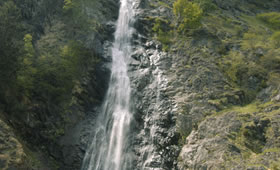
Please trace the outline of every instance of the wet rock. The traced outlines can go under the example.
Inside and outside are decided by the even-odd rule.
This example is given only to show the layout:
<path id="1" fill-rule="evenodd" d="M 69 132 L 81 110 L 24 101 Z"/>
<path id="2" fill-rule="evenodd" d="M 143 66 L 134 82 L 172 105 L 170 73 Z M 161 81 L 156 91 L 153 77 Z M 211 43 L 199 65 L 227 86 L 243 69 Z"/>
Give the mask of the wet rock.
<path id="1" fill-rule="evenodd" d="M 63 160 L 63 165 L 62 169 L 73 170 L 80 169 L 82 165 L 83 159 L 86 152 L 88 146 L 91 142 L 91 138 L 94 131 L 94 124 L 96 117 L 99 113 L 98 109 L 87 114 L 86 118 L 82 121 L 80 122 L 72 128 L 68 129 L 65 134 L 60 140 L 59 143 L 59 147 L 61 148 L 62 154 L 62 158 L 59 158 Z"/>
<path id="2" fill-rule="evenodd" d="M 178 134 L 175 128 L 175 114 L 171 99 L 165 94 L 168 82 L 165 76 L 166 72 L 171 65 L 170 64 L 171 59 L 166 53 L 160 52 L 157 50 L 155 41 L 150 41 L 141 45 L 145 48 L 137 48 L 142 50 L 136 50 L 132 56 L 141 62 L 139 69 L 129 73 L 133 88 L 138 90 L 133 90 L 132 95 L 134 100 L 136 111 L 135 115 L 139 116 L 139 123 L 141 124 L 139 129 L 135 129 L 135 131 L 139 131 L 135 137 L 139 143 L 133 147 L 135 147 L 135 153 L 137 156 L 136 163 L 136 168 L 141 169 L 141 167 L 148 170 L 151 169 L 170 169 L 176 167 L 176 158 L 179 152 L 179 147 L 177 147 L 178 141 Z"/>

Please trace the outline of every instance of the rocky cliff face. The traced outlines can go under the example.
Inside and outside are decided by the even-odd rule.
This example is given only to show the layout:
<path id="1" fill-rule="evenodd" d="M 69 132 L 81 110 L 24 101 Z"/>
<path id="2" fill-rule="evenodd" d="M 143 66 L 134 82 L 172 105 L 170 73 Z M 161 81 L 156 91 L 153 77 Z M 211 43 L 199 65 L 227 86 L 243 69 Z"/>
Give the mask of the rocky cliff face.
<path id="1" fill-rule="evenodd" d="M 153 63 L 153 54 L 148 57 L 155 70 L 159 67 L 164 70 L 164 81 L 153 90 L 164 87 L 165 98 L 160 98 L 160 103 L 167 99 L 171 105 L 170 108 L 174 108 L 172 115 L 176 122 L 176 130 L 171 129 L 175 127 L 173 123 L 162 123 L 165 125 L 170 125 L 165 133 L 180 132 L 179 144 L 175 146 L 182 146 L 178 158 L 172 160 L 175 165 L 178 161 L 178 166 L 173 169 L 266 169 L 279 167 L 279 153 L 277 141 L 279 129 L 276 124 L 279 124 L 279 114 L 277 97 L 279 94 L 279 86 L 267 81 L 265 87 L 260 85 L 263 79 L 257 71 L 253 74 L 249 74 L 251 68 L 247 68 L 243 75 L 238 86 L 232 83 L 230 78 L 225 74 L 221 68 L 224 63 L 219 63 L 220 58 L 226 55 L 232 51 L 238 51 L 245 54 L 245 58 L 249 59 L 248 64 L 253 61 L 253 57 L 270 55 L 263 51 L 265 47 L 259 46 L 258 48 L 244 49 L 242 41 L 247 32 L 250 32 L 252 27 L 259 27 L 245 18 L 243 18 L 245 14 L 253 20 L 257 13 L 280 10 L 276 8 L 278 1 L 272 1 L 264 3 L 260 2 L 242 1 L 212 1 L 216 6 L 215 12 L 207 13 L 203 22 L 204 26 L 185 38 L 177 38 L 167 53 L 159 52 L 159 62 Z M 169 1 L 164 5 L 160 4 L 157 8 L 149 9 L 149 7 L 145 7 L 146 11 L 142 18 L 144 21 L 148 17 L 162 17 L 168 20 L 170 19 L 170 10 L 168 9 Z M 231 27 L 239 26 L 241 27 L 238 33 L 232 32 L 236 30 L 226 29 L 227 24 L 223 26 L 218 24 L 218 18 L 224 16 L 229 18 Z M 165 103 L 164 106 L 152 105 L 155 110 L 153 113 L 157 116 L 157 112 L 169 105 Z M 252 97 L 249 91 L 254 91 L 255 95 Z M 166 134 L 161 140 L 170 138 Z M 167 148 L 172 148 L 172 144 L 169 143 Z M 152 76 L 157 77 L 156 70 Z M 175 158 L 176 152 L 168 151 L 168 153 L 174 153 Z M 163 147 L 160 153 L 165 153 Z M 162 169 L 169 169 L 163 166 Z M 257 51 L 262 51 L 260 55 Z M 165 158 L 163 154 L 160 158 Z M 211 17 L 215 18 L 213 21 Z M 267 77 L 264 79 L 271 79 Z"/>
<path id="2" fill-rule="evenodd" d="M 1 120 L 0 121 L 0 125 L 1 131 L 0 135 L 1 145 L 1 152 L 0 157 L 1 161 L 0 166 L 4 169 L 9 168 L 7 167 L 15 168 L 20 167 L 23 163 L 24 165 L 25 156 L 27 155 L 24 155 L 23 147 L 20 142 L 16 139 L 15 135 L 11 128 L 5 123 Z"/>
<path id="3" fill-rule="evenodd" d="M 278 72 L 279 67 L 275 70 L 265 70 L 267 77 L 261 77 L 264 73 L 252 70 L 259 68 L 258 64 L 246 68 L 244 72 L 238 71 L 235 76 L 238 80 L 236 85 L 222 67 L 227 66 L 221 58 L 228 55 L 233 51 L 238 51 L 246 56 L 244 60 L 249 65 L 257 61 L 256 57 L 266 57 L 271 49 L 261 46 L 246 49 L 246 35 L 255 27 L 270 29 L 265 24 L 252 22 L 257 14 L 280 10 L 276 7 L 279 1 L 261 2 L 241 1 L 213 1 L 216 10 L 205 14 L 202 28 L 181 39 L 177 38 L 166 53 L 161 44 L 153 38 L 151 18 L 160 17 L 170 21 L 172 14 L 169 7 L 173 4 L 169 2 L 140 1 L 139 5 L 136 26 L 137 32 L 134 42 L 134 51 L 130 63 L 130 74 L 132 83 L 135 111 L 136 130 L 135 137 L 136 167 L 147 169 L 271 169 L 279 168 L 279 148 L 277 140 L 279 136 L 279 114 L 278 105 L 279 87 L 270 79 L 279 80 L 269 76 L 274 72 Z M 214 21 L 224 16 L 228 18 L 227 24 L 221 26 Z M 232 30 L 225 28 L 228 26 L 233 28 Z"/>

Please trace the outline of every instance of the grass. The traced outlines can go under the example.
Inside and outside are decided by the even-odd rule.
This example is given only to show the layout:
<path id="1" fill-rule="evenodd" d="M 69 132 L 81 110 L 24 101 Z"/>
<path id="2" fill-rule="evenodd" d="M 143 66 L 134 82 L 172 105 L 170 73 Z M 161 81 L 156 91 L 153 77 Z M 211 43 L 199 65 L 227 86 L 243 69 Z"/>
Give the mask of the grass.
<path id="1" fill-rule="evenodd" d="M 251 103 L 253 104 L 249 104 L 245 106 L 241 107 L 240 106 L 236 106 L 232 108 L 233 110 L 234 111 L 239 113 L 240 114 L 249 114 L 247 113 L 251 114 L 255 113 L 259 111 L 259 109 L 256 103 Z"/>

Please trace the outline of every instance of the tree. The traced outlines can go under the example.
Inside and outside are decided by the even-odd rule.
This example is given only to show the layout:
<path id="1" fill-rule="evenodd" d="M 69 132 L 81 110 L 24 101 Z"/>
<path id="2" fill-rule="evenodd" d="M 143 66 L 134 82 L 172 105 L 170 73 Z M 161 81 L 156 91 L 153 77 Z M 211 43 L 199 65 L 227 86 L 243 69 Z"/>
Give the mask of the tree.
<path id="1" fill-rule="evenodd" d="M 21 22 L 21 12 L 19 8 L 15 4 L 13 1 L 0 1 L 0 62 L 0 104 L 4 104 L 6 111 L 15 106 L 16 101 L 18 96 L 16 88 L 16 83 L 17 73 L 20 68 L 20 57 L 23 52 L 23 35 L 22 31 L 23 29 L 23 25 Z"/>
<path id="2" fill-rule="evenodd" d="M 26 34 L 24 37 L 24 54 L 22 60 L 22 65 L 20 71 L 18 72 L 17 79 L 20 86 L 24 89 L 27 96 L 31 95 L 30 94 L 29 90 L 30 91 L 34 88 L 33 83 L 34 85 L 34 75 L 36 74 L 37 70 L 34 65 L 34 61 L 35 51 L 32 42 L 32 35 L 30 34 Z"/>
<path id="3" fill-rule="evenodd" d="M 6 1 L 0 7 L 0 62 L 0 78 L 1 82 L 6 82 L 12 79 L 16 75 L 16 71 L 17 71 L 19 67 L 19 63 L 18 59 L 21 54 L 22 50 L 22 37 L 21 30 L 22 26 L 20 22 L 21 17 L 20 12 L 20 11 L 12 1 Z"/>
<path id="4" fill-rule="evenodd" d="M 177 0 L 173 5 L 173 12 L 176 17 L 177 17 L 178 29 L 176 29 L 180 32 L 184 32 L 190 29 L 195 29 L 199 27 L 200 26 L 203 12 L 199 5 L 197 3 L 191 2 L 187 0 Z"/>

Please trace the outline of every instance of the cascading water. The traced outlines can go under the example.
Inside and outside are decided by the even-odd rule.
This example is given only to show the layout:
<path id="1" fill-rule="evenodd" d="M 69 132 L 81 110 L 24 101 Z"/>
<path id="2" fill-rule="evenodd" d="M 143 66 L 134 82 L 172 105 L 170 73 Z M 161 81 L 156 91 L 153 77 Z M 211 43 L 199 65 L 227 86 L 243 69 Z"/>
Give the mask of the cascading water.
<path id="1" fill-rule="evenodd" d="M 131 169 L 132 156 L 128 148 L 128 131 L 132 117 L 130 109 L 130 82 L 127 73 L 127 62 L 126 62 L 131 54 L 131 47 L 130 43 L 133 31 L 132 25 L 133 21 L 133 4 L 131 0 L 121 0 L 121 2 L 115 35 L 115 40 L 111 49 L 112 51 L 112 72 L 108 91 L 105 100 L 103 104 L 102 113 L 98 118 L 96 123 L 95 132 L 92 142 L 87 151 L 83 163 L 82 170 L 127 170 Z"/>

